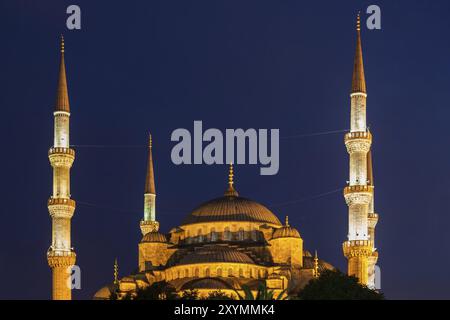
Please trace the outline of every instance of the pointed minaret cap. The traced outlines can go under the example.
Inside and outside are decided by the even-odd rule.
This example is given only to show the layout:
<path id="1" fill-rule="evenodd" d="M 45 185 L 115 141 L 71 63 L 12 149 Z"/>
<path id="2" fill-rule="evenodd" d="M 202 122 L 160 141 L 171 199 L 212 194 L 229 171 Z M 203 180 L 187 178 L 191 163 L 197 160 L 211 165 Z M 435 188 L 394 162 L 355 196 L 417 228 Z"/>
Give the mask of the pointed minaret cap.
<path id="1" fill-rule="evenodd" d="M 235 190 L 234 185 L 234 178 L 233 163 L 230 163 L 228 179 L 228 188 L 225 193 L 224 195 L 227 196 L 238 196 L 238 192 Z"/>
<path id="2" fill-rule="evenodd" d="M 356 25 L 357 37 L 353 69 L 351 93 L 366 93 L 366 86 L 364 73 L 363 60 L 361 40 L 361 36 L 360 32 L 361 28 L 360 13 L 358 12 Z"/>
<path id="3" fill-rule="evenodd" d="M 287 215 L 286 214 L 285 221 L 285 226 L 288 227 L 289 227 L 289 219 Z"/>
<path id="4" fill-rule="evenodd" d="M 150 133 L 149 135 L 148 156 L 147 171 L 146 175 L 145 194 L 156 194 L 155 188 L 154 173 L 153 163 L 152 154 L 152 137 Z"/>
<path id="5" fill-rule="evenodd" d="M 66 74 L 64 55 L 65 49 L 64 42 L 64 38 L 61 34 L 60 52 L 61 52 L 60 66 L 57 93 L 55 111 L 59 111 L 70 112 L 69 99 L 68 94 Z"/>

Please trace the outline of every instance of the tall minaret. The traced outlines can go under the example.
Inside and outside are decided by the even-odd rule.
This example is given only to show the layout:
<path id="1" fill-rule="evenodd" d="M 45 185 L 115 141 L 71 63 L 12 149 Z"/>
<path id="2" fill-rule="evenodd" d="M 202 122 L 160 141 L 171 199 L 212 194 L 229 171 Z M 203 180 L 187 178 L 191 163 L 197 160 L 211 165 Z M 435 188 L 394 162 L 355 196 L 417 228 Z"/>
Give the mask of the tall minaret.
<path id="1" fill-rule="evenodd" d="M 148 155 L 147 171 L 146 178 L 144 196 L 144 219 L 140 221 L 140 226 L 142 234 L 144 235 L 150 232 L 158 231 L 159 227 L 159 223 L 156 219 L 155 208 L 155 203 L 156 197 L 154 175 L 153 163 L 152 154 L 152 135 L 149 136 Z"/>
<path id="2" fill-rule="evenodd" d="M 47 253 L 48 264 L 52 270 L 52 296 L 54 300 L 71 300 L 71 267 L 75 264 L 76 258 L 75 252 L 71 246 L 71 219 L 74 213 L 75 207 L 75 201 L 71 199 L 70 188 L 70 170 L 74 161 L 75 155 L 75 151 L 69 147 L 69 125 L 70 111 L 64 57 L 64 40 L 61 36 L 61 55 L 58 85 L 56 103 L 54 114 L 54 145 L 50 149 L 48 154 L 51 165 L 53 169 L 53 193 L 48 202 L 48 208 L 52 222 L 52 243 Z"/>
<path id="3" fill-rule="evenodd" d="M 369 207 L 371 206 L 373 197 L 373 186 L 369 180 L 368 173 L 368 156 L 372 141 L 372 135 L 368 130 L 366 124 L 366 97 L 367 99 L 363 62 L 360 29 L 360 16 L 358 13 L 356 30 L 357 32 L 356 47 L 353 70 L 351 94 L 351 109 L 350 132 L 345 135 L 345 144 L 350 157 L 349 176 L 348 186 L 344 188 L 344 197 L 349 209 L 349 220 L 348 241 L 343 243 L 343 248 L 344 254 L 348 260 L 348 274 L 356 276 L 361 284 L 368 284 L 369 257 L 373 256 L 373 239 L 370 238 L 369 231 Z"/>
<path id="4" fill-rule="evenodd" d="M 368 263 L 368 287 L 372 289 L 376 289 L 376 282 L 375 284 L 376 276 L 375 269 L 376 263 L 378 259 L 378 253 L 375 246 L 375 228 L 378 221 L 378 215 L 375 211 L 374 202 L 374 189 L 372 191 L 372 198 L 368 210 L 368 232 L 369 238 L 372 242 L 372 254 L 369 258 Z M 374 188 L 373 167 L 372 162 L 372 151 L 369 151 L 367 155 L 367 170 L 368 184 Z"/>

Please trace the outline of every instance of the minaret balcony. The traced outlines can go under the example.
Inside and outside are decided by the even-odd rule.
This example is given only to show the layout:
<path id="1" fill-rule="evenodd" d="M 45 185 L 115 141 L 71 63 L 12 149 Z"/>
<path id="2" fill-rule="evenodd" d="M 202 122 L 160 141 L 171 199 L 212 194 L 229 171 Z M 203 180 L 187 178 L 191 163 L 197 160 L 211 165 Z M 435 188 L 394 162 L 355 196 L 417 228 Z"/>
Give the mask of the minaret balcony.
<path id="1" fill-rule="evenodd" d="M 371 144 L 372 144 L 372 136 L 370 132 L 363 131 L 360 131 L 356 132 L 350 132 L 346 134 L 345 133 L 344 140 L 348 153 L 351 154 L 357 152 L 362 152 L 366 153 L 369 152 Z"/>
<path id="2" fill-rule="evenodd" d="M 374 187 L 369 185 L 353 185 L 351 186 L 346 186 L 344 189 L 344 196 L 348 194 L 355 193 L 368 193 L 372 194 L 374 189 Z"/>
<path id="3" fill-rule="evenodd" d="M 372 199 L 373 191 L 373 186 L 363 185 L 355 185 L 353 186 L 349 186 L 345 187 L 343 192 L 347 205 L 350 206 L 354 204 L 367 205 L 369 204 Z"/>
<path id="4" fill-rule="evenodd" d="M 344 254 L 347 258 L 356 257 L 368 257 L 372 256 L 373 252 L 373 241 L 367 240 L 352 240 L 348 241 L 343 242 L 343 250 Z"/>
<path id="5" fill-rule="evenodd" d="M 51 148 L 50 148 L 48 153 L 49 155 L 49 156 L 53 154 L 65 154 L 72 155 L 74 158 L 75 156 L 75 150 L 70 148 L 58 147 L 53 147 Z"/>
<path id="6" fill-rule="evenodd" d="M 56 148 L 50 148 L 48 155 L 49 157 L 50 162 L 53 167 L 71 167 L 74 161 L 75 157 L 75 150 L 74 150 L 70 148 L 54 147 Z"/>
<path id="7" fill-rule="evenodd" d="M 47 253 L 47 260 L 50 267 L 51 268 L 63 267 L 67 267 L 75 265 L 76 259 L 76 255 L 74 251 L 72 250 L 68 251 L 58 250 L 52 250 L 52 248 L 51 247 Z"/>
<path id="8" fill-rule="evenodd" d="M 50 198 L 48 201 L 48 206 L 49 212 L 51 217 L 60 218 L 65 218 L 69 219 L 73 216 L 76 206 L 76 204 L 74 200 L 67 198 Z"/>
<path id="9" fill-rule="evenodd" d="M 70 206 L 74 208 L 76 207 L 76 203 L 73 199 L 67 198 L 50 198 L 48 201 L 48 206 L 59 205 L 66 205 Z"/>
<path id="10" fill-rule="evenodd" d="M 344 141 L 346 142 L 350 140 L 361 139 L 368 140 L 372 141 L 372 134 L 368 131 L 357 131 L 353 132 L 350 132 L 346 133 L 344 137 Z"/>

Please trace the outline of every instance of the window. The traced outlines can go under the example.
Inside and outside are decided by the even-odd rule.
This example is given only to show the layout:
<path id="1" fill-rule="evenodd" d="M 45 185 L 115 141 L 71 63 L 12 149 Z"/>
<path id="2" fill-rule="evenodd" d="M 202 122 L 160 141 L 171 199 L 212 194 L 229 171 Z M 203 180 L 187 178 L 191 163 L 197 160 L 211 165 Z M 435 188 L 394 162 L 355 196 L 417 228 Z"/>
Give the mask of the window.
<path id="1" fill-rule="evenodd" d="M 243 228 L 240 228 L 238 232 L 238 240 L 242 240 L 240 241 L 244 240 L 244 235 L 245 237 L 244 230 Z"/>
<path id="2" fill-rule="evenodd" d="M 206 277 L 210 277 L 210 270 L 208 267 L 205 272 Z"/>
<path id="3" fill-rule="evenodd" d="M 212 228 L 211 231 L 211 241 L 213 241 L 213 242 L 218 240 L 218 236 L 216 230 L 215 232 L 215 228 Z"/>
<path id="4" fill-rule="evenodd" d="M 231 240 L 231 235 L 229 227 L 226 227 L 224 230 L 224 240 L 229 241 Z"/>
<path id="5" fill-rule="evenodd" d="M 228 277 L 233 277 L 233 270 L 234 269 L 230 268 L 228 270 Z"/>
<path id="6" fill-rule="evenodd" d="M 219 268 L 217 270 L 217 275 L 218 277 L 222 277 L 222 270 L 223 269 Z"/>

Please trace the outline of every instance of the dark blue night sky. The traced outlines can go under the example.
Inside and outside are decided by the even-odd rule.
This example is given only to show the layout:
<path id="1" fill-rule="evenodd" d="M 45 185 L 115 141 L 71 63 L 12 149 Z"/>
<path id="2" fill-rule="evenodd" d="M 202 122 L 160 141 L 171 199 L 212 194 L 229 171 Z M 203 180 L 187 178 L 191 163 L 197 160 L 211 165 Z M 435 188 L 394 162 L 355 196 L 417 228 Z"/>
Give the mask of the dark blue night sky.
<path id="1" fill-rule="evenodd" d="M 77 157 L 72 172 L 72 196 L 78 203 L 72 223 L 72 241 L 82 273 L 82 290 L 74 292 L 74 298 L 88 299 L 102 286 L 112 281 L 114 257 L 118 257 L 121 277 L 137 269 L 137 244 L 140 239 L 139 221 L 142 217 L 147 135 L 153 133 L 157 199 L 157 217 L 164 232 L 179 223 L 193 207 L 224 192 L 227 181 L 227 166 L 176 166 L 170 161 L 171 132 L 177 128 L 193 129 L 193 120 L 202 120 L 205 128 L 279 128 L 281 137 L 345 129 L 349 127 L 350 107 L 349 95 L 355 42 L 355 15 L 371 4 L 379 4 L 382 12 L 382 30 L 362 31 L 368 98 L 368 119 L 374 138 L 375 207 L 380 216 L 376 238 L 382 275 L 381 286 L 387 298 L 449 298 L 450 240 L 448 234 L 450 219 L 450 136 L 449 132 L 450 100 L 450 44 L 448 40 L 450 7 L 448 1 L 167 1 L 47 1 L 1 0 L 0 5 L 0 91 L 2 155 L 0 161 L 1 214 L 0 251 L 1 298 L 30 299 L 49 299 L 51 291 L 51 273 L 44 255 L 51 242 L 51 224 L 46 205 L 52 186 L 52 171 L 46 154 L 53 141 L 53 117 L 59 60 L 59 34 L 64 33 L 66 41 L 66 60 L 71 106 L 71 145 L 98 145 L 103 147 L 76 147 Z M 274 176 L 260 176 L 259 166 L 243 165 L 235 167 L 236 187 L 240 194 L 265 204 L 283 220 L 285 215 L 300 230 L 307 250 L 317 249 L 321 258 L 346 271 L 346 262 L 341 247 L 347 233 L 347 208 L 341 192 L 328 193 L 344 186 L 348 176 L 348 157 L 343 141 L 343 133 L 299 137 L 280 140 L 280 172 Z M 82 9 L 82 30 L 70 31 L 65 28 L 66 6 L 75 3 Z"/>

